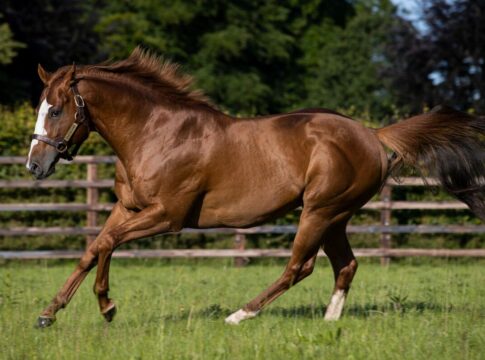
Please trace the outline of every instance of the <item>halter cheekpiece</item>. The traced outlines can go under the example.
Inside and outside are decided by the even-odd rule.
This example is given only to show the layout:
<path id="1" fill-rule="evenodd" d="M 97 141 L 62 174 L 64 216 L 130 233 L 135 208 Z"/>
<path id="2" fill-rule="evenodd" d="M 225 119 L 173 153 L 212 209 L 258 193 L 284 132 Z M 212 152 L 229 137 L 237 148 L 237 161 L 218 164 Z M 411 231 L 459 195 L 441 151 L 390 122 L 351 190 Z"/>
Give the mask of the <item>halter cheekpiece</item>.
<path id="1" fill-rule="evenodd" d="M 75 79 L 70 82 L 70 88 L 73 93 L 76 110 L 74 117 L 75 121 L 67 131 L 64 137 L 60 138 L 52 139 L 46 136 L 38 134 L 33 134 L 31 138 L 43 142 L 54 147 L 60 154 L 61 158 L 71 161 L 78 151 L 80 145 L 76 144 L 72 152 L 69 151 L 69 142 L 79 126 L 84 125 L 88 126 L 85 108 L 85 103 L 77 88 L 77 80 Z"/>

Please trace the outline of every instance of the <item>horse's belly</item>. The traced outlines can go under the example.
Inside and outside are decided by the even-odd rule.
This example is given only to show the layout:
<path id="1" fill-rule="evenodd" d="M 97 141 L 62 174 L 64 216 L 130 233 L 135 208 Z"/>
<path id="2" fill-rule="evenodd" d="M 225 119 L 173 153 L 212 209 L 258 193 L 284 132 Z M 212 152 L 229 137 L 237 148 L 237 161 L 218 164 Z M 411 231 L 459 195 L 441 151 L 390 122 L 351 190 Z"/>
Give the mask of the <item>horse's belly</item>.
<path id="1" fill-rule="evenodd" d="M 194 222 L 192 226 L 201 228 L 220 227 L 250 227 L 273 219 L 301 205 L 301 197 L 298 191 L 287 191 L 276 194 L 263 194 L 259 192 L 253 192 L 248 196 L 241 198 L 226 196 L 215 196 L 213 197 L 209 194 L 205 197 L 199 212 L 198 216 L 193 218 Z"/>

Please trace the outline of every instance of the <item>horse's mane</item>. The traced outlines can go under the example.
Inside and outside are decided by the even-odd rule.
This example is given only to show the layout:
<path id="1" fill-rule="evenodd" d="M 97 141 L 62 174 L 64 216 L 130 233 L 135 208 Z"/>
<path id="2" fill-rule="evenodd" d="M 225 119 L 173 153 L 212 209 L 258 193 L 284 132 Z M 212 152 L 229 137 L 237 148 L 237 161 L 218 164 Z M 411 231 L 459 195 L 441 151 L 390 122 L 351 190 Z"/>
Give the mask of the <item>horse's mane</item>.
<path id="1" fill-rule="evenodd" d="M 211 105 L 207 97 L 199 90 L 193 90 L 193 78 L 190 76 L 181 72 L 179 65 L 156 55 L 137 46 L 129 57 L 123 60 L 114 62 L 107 62 L 95 65 L 88 65 L 83 67 L 84 73 L 95 75 L 95 74 L 108 75 L 106 74 L 119 75 L 131 79 L 145 86 L 160 90 L 173 97 L 182 98 L 193 102 Z"/>

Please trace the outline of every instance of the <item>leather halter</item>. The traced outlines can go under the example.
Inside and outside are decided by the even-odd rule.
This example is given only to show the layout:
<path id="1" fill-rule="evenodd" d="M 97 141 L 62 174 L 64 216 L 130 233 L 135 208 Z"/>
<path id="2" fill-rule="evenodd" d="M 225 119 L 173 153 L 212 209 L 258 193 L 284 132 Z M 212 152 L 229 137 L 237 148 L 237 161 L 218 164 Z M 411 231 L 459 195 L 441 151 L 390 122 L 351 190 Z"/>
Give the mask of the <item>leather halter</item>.
<path id="1" fill-rule="evenodd" d="M 31 138 L 40 141 L 52 146 L 60 153 L 60 157 L 70 161 L 76 156 L 78 149 L 79 151 L 80 144 L 75 144 L 74 150 L 70 153 L 69 148 L 69 142 L 79 126 L 84 125 L 90 130 L 85 110 L 85 103 L 77 88 L 77 80 L 72 80 L 70 86 L 70 87 L 74 95 L 74 100 L 76 107 L 76 111 L 74 117 L 75 121 L 68 130 L 64 137 L 60 138 L 52 139 L 46 136 L 38 134 L 33 134 Z"/>

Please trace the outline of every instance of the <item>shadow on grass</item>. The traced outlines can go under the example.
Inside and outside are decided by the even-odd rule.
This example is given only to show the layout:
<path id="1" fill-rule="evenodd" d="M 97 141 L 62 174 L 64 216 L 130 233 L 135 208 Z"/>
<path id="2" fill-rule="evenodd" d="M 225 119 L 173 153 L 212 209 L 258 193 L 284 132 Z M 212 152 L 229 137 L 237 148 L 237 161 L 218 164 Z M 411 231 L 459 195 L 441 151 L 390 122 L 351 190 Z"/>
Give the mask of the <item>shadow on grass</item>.
<path id="1" fill-rule="evenodd" d="M 396 305 L 395 303 L 383 304 L 368 303 L 361 305 L 351 305 L 344 308 L 344 316 L 348 317 L 365 318 L 376 315 L 395 314 L 405 315 L 407 313 L 421 313 L 428 311 L 435 313 L 442 313 L 452 311 L 452 306 L 444 307 L 432 302 L 415 302 L 409 301 L 405 303 Z M 275 307 L 267 309 L 264 313 L 285 317 L 314 318 L 323 318 L 326 311 L 326 306 L 322 305 L 318 306 L 312 305 L 303 305 L 297 307 L 285 308 Z"/>
<path id="2" fill-rule="evenodd" d="M 438 314 L 453 311 L 452 306 L 445 307 L 432 302 L 415 302 L 409 301 L 398 306 L 392 303 L 386 304 L 376 304 L 370 303 L 362 305 L 353 305 L 349 306 L 344 309 L 344 317 L 365 318 L 377 315 L 395 314 L 406 315 L 406 313 L 422 313 L 426 311 L 432 312 Z M 270 306 L 262 313 L 272 316 L 287 318 L 323 319 L 326 309 L 326 305 L 302 305 L 294 307 L 284 307 Z M 172 321 L 185 321 L 189 318 L 222 319 L 231 314 L 235 309 L 224 308 L 218 304 L 212 304 L 201 310 L 194 312 L 189 310 L 185 310 L 176 314 L 163 316 L 161 320 Z"/>
<path id="3" fill-rule="evenodd" d="M 219 319 L 228 316 L 232 311 L 231 309 L 222 307 L 218 304 L 212 304 L 207 307 L 201 310 L 193 312 L 189 310 L 184 310 L 178 313 L 171 314 L 167 315 L 161 317 L 162 320 L 173 321 L 182 321 L 187 320 L 189 317 L 192 318 Z"/>

